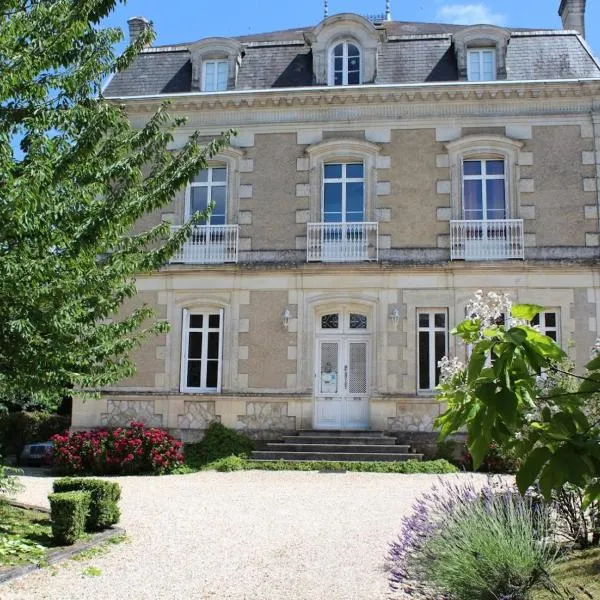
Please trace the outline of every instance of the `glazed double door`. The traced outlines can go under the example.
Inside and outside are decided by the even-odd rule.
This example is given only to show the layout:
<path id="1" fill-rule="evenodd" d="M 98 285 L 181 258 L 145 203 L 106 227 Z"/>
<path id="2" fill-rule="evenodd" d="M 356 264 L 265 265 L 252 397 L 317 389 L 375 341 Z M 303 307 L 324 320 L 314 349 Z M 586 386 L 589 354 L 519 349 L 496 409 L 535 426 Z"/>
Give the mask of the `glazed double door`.
<path id="1" fill-rule="evenodd" d="M 363 337 L 349 336 L 337 338 L 328 337 L 317 339 L 317 348 L 315 380 L 315 398 L 314 427 L 318 429 L 367 429 L 369 425 L 368 366 L 369 358 L 369 340 Z"/>

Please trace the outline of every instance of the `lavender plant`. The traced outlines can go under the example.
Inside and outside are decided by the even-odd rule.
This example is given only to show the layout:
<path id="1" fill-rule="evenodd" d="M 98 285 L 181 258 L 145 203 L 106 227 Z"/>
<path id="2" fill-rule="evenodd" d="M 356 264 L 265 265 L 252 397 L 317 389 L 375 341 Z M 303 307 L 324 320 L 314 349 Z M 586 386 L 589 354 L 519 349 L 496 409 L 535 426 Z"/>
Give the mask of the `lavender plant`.
<path id="1" fill-rule="evenodd" d="M 465 600 L 529 600 L 534 587 L 541 585 L 554 589 L 550 573 L 556 560 L 556 548 L 551 539 L 548 506 L 528 496 L 522 497 L 516 489 L 508 487 L 497 489 L 487 485 L 479 491 L 472 481 L 460 484 L 446 481 L 420 498 L 414 505 L 412 514 L 404 519 L 400 536 L 391 546 L 389 556 L 391 562 L 390 587 L 395 593 L 407 593 L 415 598 Z"/>

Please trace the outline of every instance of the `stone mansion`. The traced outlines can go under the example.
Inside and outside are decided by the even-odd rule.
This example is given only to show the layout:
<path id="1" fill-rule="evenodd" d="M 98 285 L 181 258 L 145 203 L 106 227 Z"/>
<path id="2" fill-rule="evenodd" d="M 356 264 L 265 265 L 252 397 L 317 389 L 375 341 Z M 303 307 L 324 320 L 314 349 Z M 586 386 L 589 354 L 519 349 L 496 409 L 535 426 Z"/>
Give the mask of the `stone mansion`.
<path id="1" fill-rule="evenodd" d="M 176 149 L 196 130 L 207 140 L 231 127 L 239 132 L 230 145 L 174 197 L 170 206 L 141 225 L 167 219 L 177 228 L 190 214 L 215 204 L 209 220 L 195 230 L 179 253 L 156 274 L 138 277 L 139 298 L 172 324 L 170 333 L 149 340 L 136 355 L 138 374 L 103 392 L 101 401 L 74 401 L 73 428 L 126 424 L 135 419 L 169 429 L 184 440 L 195 440 L 214 419 L 263 439 L 302 429 L 370 429 L 394 432 L 430 432 L 440 408 L 435 398 L 439 360 L 446 354 L 464 359 L 466 350 L 449 333 L 464 318 L 467 301 L 477 289 L 509 292 L 515 301 L 545 305 L 539 327 L 570 350 L 576 363 L 585 363 L 600 327 L 600 64 L 585 40 L 585 0 L 563 0 L 558 7 L 564 28 L 556 31 L 479 25 L 465 26 L 367 19 L 356 14 L 336 14 L 311 27 L 232 38 L 213 37 L 189 43 L 145 48 L 129 69 L 113 76 L 103 95 L 125 106 L 133 124 L 142 125 L 166 97 L 171 100 L 171 113 L 189 117 L 172 146 Z M 148 22 L 139 16 L 129 20 L 132 37 Z"/>

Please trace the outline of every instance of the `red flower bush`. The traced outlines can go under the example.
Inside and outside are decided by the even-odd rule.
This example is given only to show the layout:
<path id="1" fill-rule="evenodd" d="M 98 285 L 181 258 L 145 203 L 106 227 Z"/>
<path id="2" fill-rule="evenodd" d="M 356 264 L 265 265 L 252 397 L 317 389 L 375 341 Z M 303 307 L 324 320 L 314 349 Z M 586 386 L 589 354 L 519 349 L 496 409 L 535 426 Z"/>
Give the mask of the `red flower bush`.
<path id="1" fill-rule="evenodd" d="M 184 459 L 181 449 L 181 442 L 177 441 L 165 431 L 157 428 L 147 428 L 141 422 L 132 422 L 130 427 L 60 434 L 52 436 L 54 467 L 63 474 L 90 473 L 99 475 L 114 474 L 130 474 L 149 473 L 160 474 L 172 472 L 175 468 L 183 464 Z"/>

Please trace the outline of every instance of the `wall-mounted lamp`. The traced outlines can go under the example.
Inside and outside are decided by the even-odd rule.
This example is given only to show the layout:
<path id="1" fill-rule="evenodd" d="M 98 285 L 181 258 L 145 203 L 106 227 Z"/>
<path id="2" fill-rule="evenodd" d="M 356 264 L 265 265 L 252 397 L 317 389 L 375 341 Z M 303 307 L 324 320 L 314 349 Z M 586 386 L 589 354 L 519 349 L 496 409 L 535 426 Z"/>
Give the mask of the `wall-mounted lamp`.
<path id="1" fill-rule="evenodd" d="M 397 330 L 400 318 L 400 312 L 398 308 L 399 307 L 394 307 L 391 312 L 390 315 L 390 319 L 392 322 L 395 331 L 396 330 Z"/>
<path id="2" fill-rule="evenodd" d="M 288 327 L 291 314 L 289 309 L 287 308 L 283 311 L 282 316 L 282 324 L 285 329 L 289 328 Z"/>

